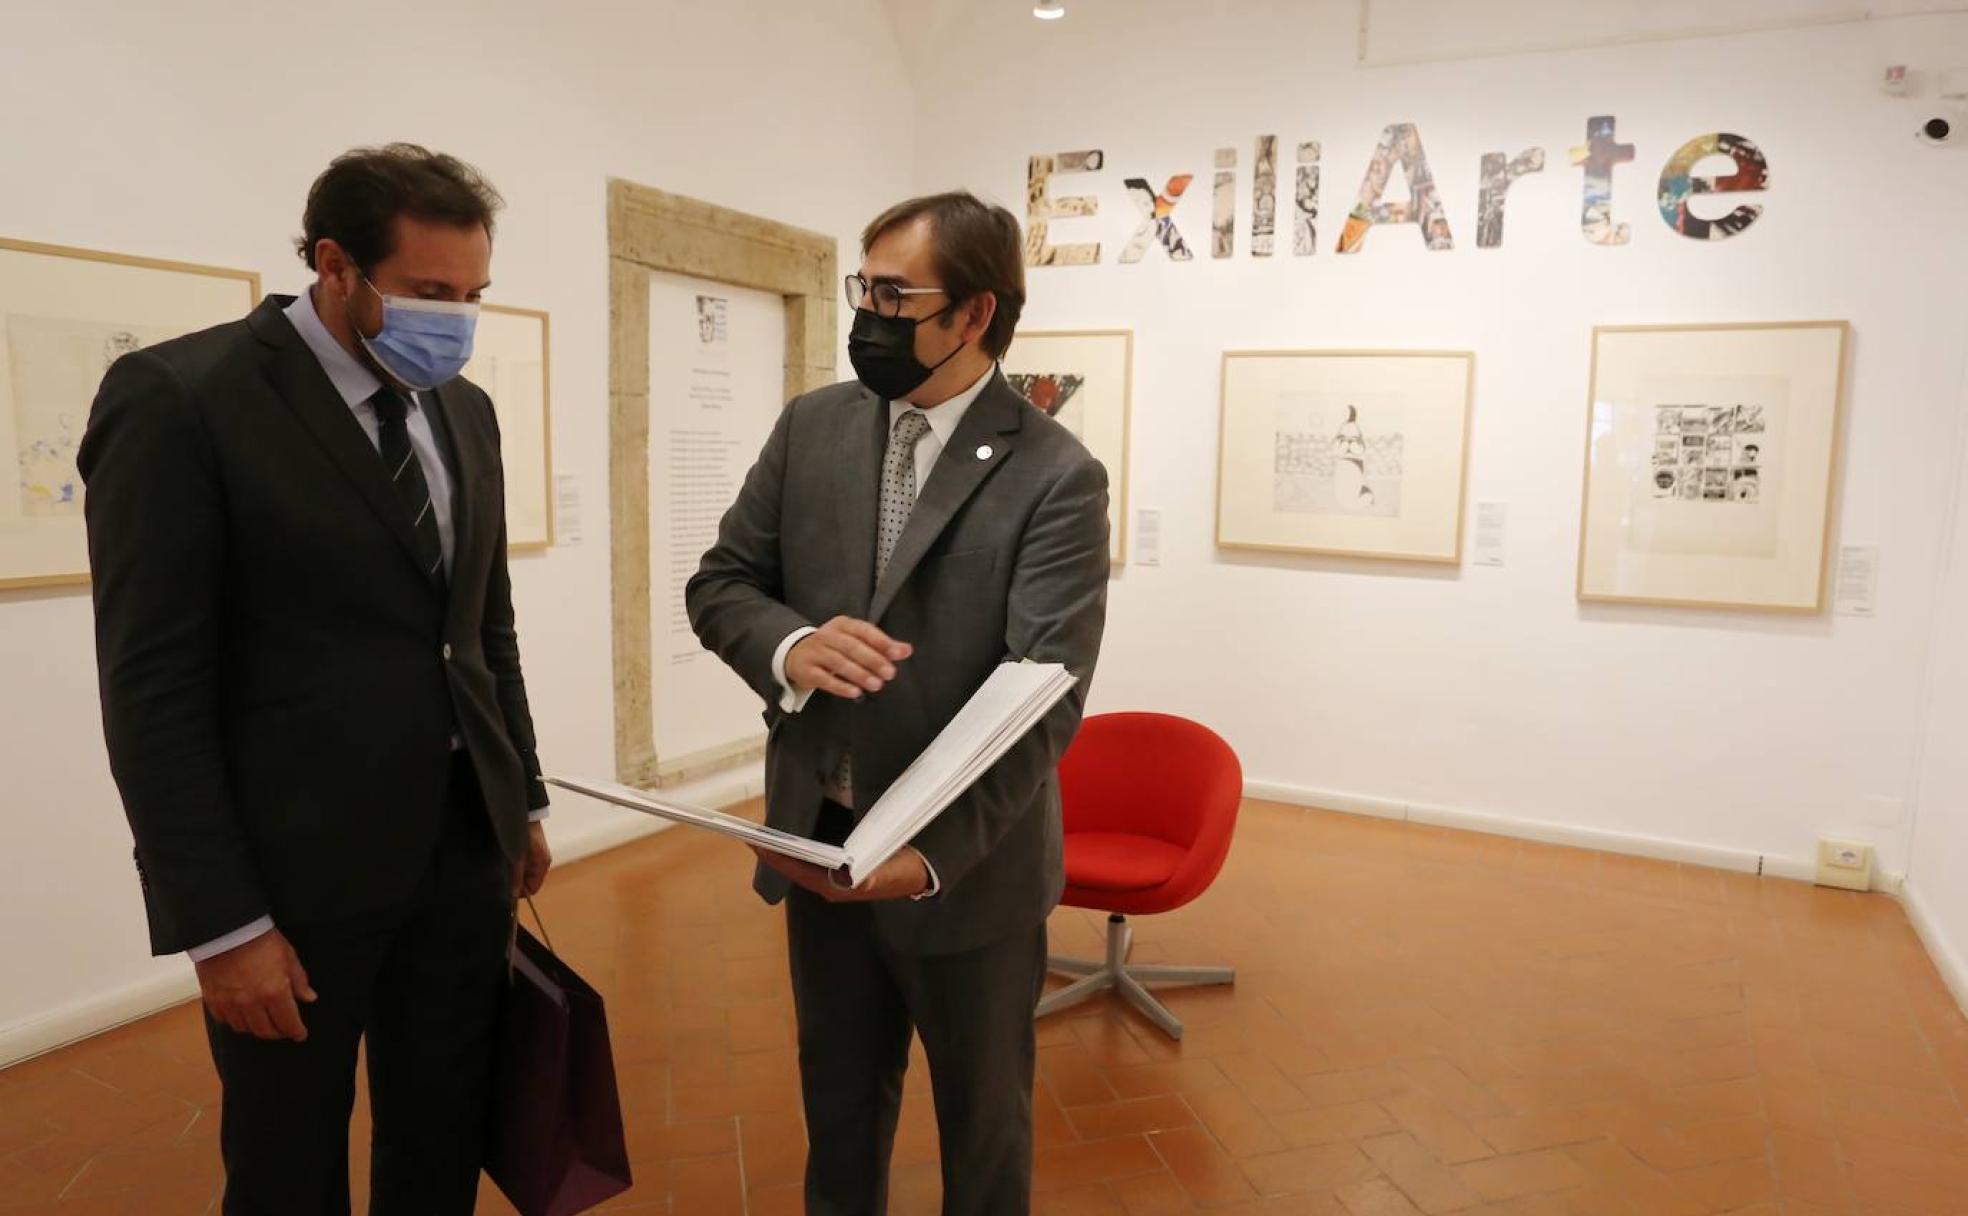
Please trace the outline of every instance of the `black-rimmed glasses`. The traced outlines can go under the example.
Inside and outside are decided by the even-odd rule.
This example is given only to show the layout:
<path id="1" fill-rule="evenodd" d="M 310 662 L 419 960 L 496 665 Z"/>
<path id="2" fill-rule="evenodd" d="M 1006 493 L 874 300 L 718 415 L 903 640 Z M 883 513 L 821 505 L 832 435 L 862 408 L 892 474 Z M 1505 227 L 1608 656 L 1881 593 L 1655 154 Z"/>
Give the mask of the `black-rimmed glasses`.
<path id="1" fill-rule="evenodd" d="M 860 310 L 865 302 L 880 316 L 890 318 L 898 316 L 906 297 L 918 295 L 942 294 L 945 289 L 932 287 L 904 287 L 885 281 L 871 284 L 858 273 L 845 276 L 844 284 L 846 299 L 851 309 Z"/>

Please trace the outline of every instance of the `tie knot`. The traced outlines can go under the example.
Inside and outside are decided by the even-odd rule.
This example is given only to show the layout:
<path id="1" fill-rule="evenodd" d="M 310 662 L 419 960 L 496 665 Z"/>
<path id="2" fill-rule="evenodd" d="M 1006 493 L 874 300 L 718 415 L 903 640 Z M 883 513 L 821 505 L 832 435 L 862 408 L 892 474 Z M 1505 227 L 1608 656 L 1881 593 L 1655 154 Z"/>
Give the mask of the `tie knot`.
<path id="1" fill-rule="evenodd" d="M 378 419 L 386 423 L 394 423 L 402 421 L 407 413 L 408 404 L 400 394 L 390 387 L 385 386 L 379 390 L 368 400 Z"/>
<path id="2" fill-rule="evenodd" d="M 910 409 L 899 416 L 894 425 L 892 433 L 893 442 L 913 447 L 931 429 L 926 416 L 920 410 Z"/>

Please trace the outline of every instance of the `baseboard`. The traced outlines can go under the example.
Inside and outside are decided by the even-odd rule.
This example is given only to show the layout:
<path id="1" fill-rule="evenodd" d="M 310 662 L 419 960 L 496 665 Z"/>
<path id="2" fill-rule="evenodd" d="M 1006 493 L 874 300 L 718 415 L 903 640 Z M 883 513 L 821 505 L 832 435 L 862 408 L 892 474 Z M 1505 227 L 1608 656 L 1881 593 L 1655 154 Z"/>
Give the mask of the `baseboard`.
<path id="1" fill-rule="evenodd" d="M 1537 842 L 1754 874 L 1763 872 L 1764 857 L 1754 853 L 1674 839 L 1594 829 L 1448 807 L 1417 805 L 1410 807 L 1409 818 L 1411 822 L 1525 839 Z"/>
<path id="2" fill-rule="evenodd" d="M 162 974 L 116 990 L 91 996 L 10 1027 L 0 1028 L 0 1068 L 64 1047 L 198 997 L 197 976 L 187 964 L 179 971 Z M 554 841 L 556 864 L 568 864 L 664 831 L 673 824 L 654 817 L 625 812 Z M 687 792 L 699 804 L 722 810 L 762 794 L 762 777 L 755 773 Z"/>
<path id="3" fill-rule="evenodd" d="M 1629 856 L 1636 856 L 1746 873 L 1811 882 L 1816 876 L 1816 860 L 1721 847 L 1680 840 L 1588 828 L 1448 806 L 1410 803 L 1347 792 L 1252 779 L 1245 784 L 1246 797 L 1298 806 L 1489 834 Z M 1898 873 L 1875 873 L 1872 890 L 1897 895 L 1904 885 Z"/>
<path id="4" fill-rule="evenodd" d="M 1964 1014 L 1968 1016 L 1968 959 L 1949 941 L 1920 894 L 1920 889 L 1911 881 L 1901 883 L 1900 900 L 1917 934 Z"/>
<path id="5" fill-rule="evenodd" d="M 1360 795 L 1289 784 L 1251 780 L 1244 784 L 1245 795 L 1249 798 L 1379 818 L 1405 821 L 1409 817 L 1406 803 Z"/>
<path id="6" fill-rule="evenodd" d="M 188 963 L 182 967 L 113 991 L 89 997 L 0 1030 L 0 1069 L 52 1051 L 196 998 L 199 991 L 196 975 Z"/>

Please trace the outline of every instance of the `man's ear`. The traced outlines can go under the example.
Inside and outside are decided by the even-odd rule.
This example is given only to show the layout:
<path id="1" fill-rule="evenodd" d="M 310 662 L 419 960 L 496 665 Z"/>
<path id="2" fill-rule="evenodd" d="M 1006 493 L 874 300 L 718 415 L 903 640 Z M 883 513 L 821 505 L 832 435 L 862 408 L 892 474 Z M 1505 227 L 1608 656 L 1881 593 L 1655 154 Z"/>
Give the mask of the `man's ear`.
<path id="1" fill-rule="evenodd" d="M 326 284 L 333 283 L 340 291 L 339 280 L 343 271 L 353 267 L 353 261 L 339 244 L 330 238 L 323 238 L 316 244 L 315 257 L 318 281 Z"/>
<path id="2" fill-rule="evenodd" d="M 979 294 L 964 306 L 963 340 L 967 343 L 979 341 L 988 330 L 995 316 L 997 301 L 994 293 L 986 291 Z"/>

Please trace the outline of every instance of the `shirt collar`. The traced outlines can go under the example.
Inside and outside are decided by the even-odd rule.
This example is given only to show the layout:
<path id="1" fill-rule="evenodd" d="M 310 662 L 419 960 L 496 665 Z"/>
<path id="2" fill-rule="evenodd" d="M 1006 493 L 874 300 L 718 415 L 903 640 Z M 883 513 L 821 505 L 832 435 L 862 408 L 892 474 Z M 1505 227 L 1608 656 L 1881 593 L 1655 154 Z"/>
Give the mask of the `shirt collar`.
<path id="1" fill-rule="evenodd" d="M 939 443 L 947 445 L 960 424 L 964 415 L 986 389 L 997 374 L 995 362 L 975 383 L 958 395 L 936 406 L 924 409 L 906 401 L 890 401 L 890 431 L 904 413 L 916 408 L 923 414 Z"/>
<path id="2" fill-rule="evenodd" d="M 344 402 L 351 407 L 366 403 L 383 385 L 381 380 L 343 347 L 326 328 L 315 309 L 311 289 L 302 291 L 284 311 L 286 317 L 315 356 Z"/>

